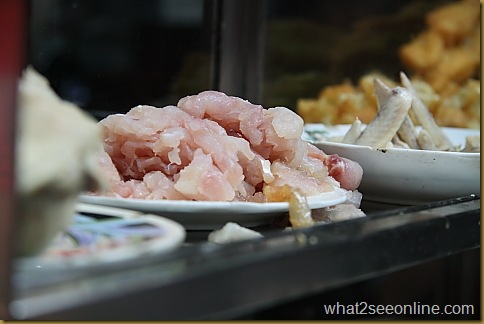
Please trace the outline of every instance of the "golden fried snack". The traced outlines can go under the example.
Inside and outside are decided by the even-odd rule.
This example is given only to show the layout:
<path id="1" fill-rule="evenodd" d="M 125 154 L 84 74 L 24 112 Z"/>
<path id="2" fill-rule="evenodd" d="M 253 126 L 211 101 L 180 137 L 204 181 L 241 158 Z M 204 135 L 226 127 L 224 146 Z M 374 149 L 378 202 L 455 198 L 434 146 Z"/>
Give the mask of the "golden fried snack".
<path id="1" fill-rule="evenodd" d="M 303 118 L 306 123 L 322 123 L 330 125 L 333 124 L 352 123 L 355 117 L 359 118 L 364 123 L 370 122 L 376 114 L 377 108 L 376 100 L 372 90 L 362 91 L 360 86 L 356 87 L 349 82 L 345 82 L 339 85 L 329 86 L 322 90 L 317 99 L 299 99 L 297 103 L 297 110 L 299 115 Z M 366 80 L 360 80 L 359 84 L 363 84 L 366 88 L 367 82 L 373 87 L 372 83 L 373 81 L 372 75 L 365 76 Z"/>
<path id="2" fill-rule="evenodd" d="M 439 63 L 444 51 L 444 41 L 440 35 L 436 31 L 429 30 L 420 34 L 411 42 L 403 46 L 400 50 L 400 59 L 405 65 L 414 70 L 421 71 L 426 71 Z"/>
<path id="3" fill-rule="evenodd" d="M 476 67 L 479 65 L 479 61 L 475 57 L 472 52 L 464 48 L 454 48 L 446 50 L 438 64 L 432 70 L 423 72 L 424 77 L 433 88 L 438 92 L 445 92 L 446 86 L 454 82 L 459 84 L 471 77 L 475 72 Z"/>
<path id="4" fill-rule="evenodd" d="M 481 107 L 480 102 L 480 81 L 473 79 L 469 79 L 457 92 L 450 96 L 445 97 L 440 101 L 438 106 L 434 109 L 434 116 L 438 123 L 438 124 L 453 127 L 459 127 L 480 128 L 480 111 Z"/>
<path id="5" fill-rule="evenodd" d="M 431 85 L 436 92 L 445 96 L 450 95 L 459 89 L 463 82 L 477 74 L 480 66 L 480 6 L 478 0 L 462 0 L 438 8 L 428 13 L 426 17 L 426 21 L 428 28 L 409 43 L 402 46 L 399 51 L 400 59 L 413 73 L 420 76 Z"/>
<path id="6" fill-rule="evenodd" d="M 458 2 L 449 4 L 436 9 L 428 14 L 426 18 L 426 21 L 430 29 L 434 30 L 441 34 L 446 43 L 451 46 L 461 41 L 471 33 L 475 26 L 479 24 L 480 16 L 480 6 L 478 0 L 463 0 Z"/>

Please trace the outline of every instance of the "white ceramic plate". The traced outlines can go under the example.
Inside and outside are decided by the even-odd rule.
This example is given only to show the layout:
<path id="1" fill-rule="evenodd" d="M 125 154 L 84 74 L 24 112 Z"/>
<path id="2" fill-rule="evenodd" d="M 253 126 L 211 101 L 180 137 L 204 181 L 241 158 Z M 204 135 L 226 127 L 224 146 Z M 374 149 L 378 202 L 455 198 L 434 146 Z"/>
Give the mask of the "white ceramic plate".
<path id="1" fill-rule="evenodd" d="M 154 215 L 149 215 L 134 211 L 103 206 L 98 206 L 79 203 L 76 207 L 76 213 L 73 219 L 73 224 L 67 228 L 55 238 L 44 252 L 38 256 L 19 260 L 26 268 L 29 264 L 35 268 L 50 269 L 61 269 L 73 267 L 83 267 L 122 261 L 147 255 L 165 253 L 173 250 L 185 242 L 186 232 L 182 225 L 172 220 Z"/>
<path id="2" fill-rule="evenodd" d="M 363 169 L 363 178 L 359 190 L 363 195 L 363 199 L 367 200 L 399 204 L 417 204 L 475 194 L 480 195 L 480 153 L 442 152 L 397 148 L 379 149 L 371 149 L 370 147 L 325 141 L 324 138 L 338 137 L 345 134 L 351 125 L 343 125 L 327 126 L 319 124 L 309 124 L 305 126 L 306 132 L 303 137 L 312 142 L 328 154 L 337 154 L 355 161 L 359 162 Z M 466 136 L 471 135 L 480 135 L 480 130 L 442 127 L 444 131 L 453 143 L 457 145 L 464 145 Z"/>
<path id="3" fill-rule="evenodd" d="M 286 202 L 264 203 L 240 202 L 221 202 L 199 201 L 169 200 L 156 200 L 130 199 L 89 195 L 81 195 L 79 198 L 81 202 L 92 204 L 117 207 L 141 211 L 147 213 L 159 215 L 172 219 L 191 230 L 207 230 L 219 228 L 228 222 L 235 222 L 242 226 L 251 227 L 267 224 L 271 222 L 275 217 L 287 213 L 290 205 Z M 347 201 L 346 191 L 336 187 L 335 191 L 308 198 L 308 204 L 313 209 L 322 208 L 339 204 Z"/>

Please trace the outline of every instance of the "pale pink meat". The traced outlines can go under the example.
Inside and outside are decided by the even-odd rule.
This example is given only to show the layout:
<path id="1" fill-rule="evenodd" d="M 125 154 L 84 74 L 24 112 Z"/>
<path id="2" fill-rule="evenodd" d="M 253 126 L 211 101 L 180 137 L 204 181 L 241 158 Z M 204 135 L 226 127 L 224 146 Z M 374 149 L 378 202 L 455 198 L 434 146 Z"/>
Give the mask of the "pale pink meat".
<path id="1" fill-rule="evenodd" d="M 175 189 L 175 185 L 173 181 L 169 179 L 166 175 L 159 171 L 154 171 L 147 174 L 143 177 L 143 181 L 146 185 L 147 189 L 149 190 L 149 194 L 144 198 L 151 199 L 165 199 L 178 200 L 185 199 L 184 195 Z"/>
<path id="2" fill-rule="evenodd" d="M 247 101 L 240 98 L 228 96 L 223 93 L 215 91 L 204 91 L 197 95 L 185 97 L 179 100 L 177 106 L 184 111 L 197 118 L 210 118 L 218 123 L 227 130 L 230 135 L 234 135 L 234 133 L 241 134 L 252 143 L 259 144 L 263 141 L 263 133 L 258 127 L 263 121 L 264 108 L 259 105 L 255 105 Z"/>
<path id="3" fill-rule="evenodd" d="M 313 195 L 334 190 L 335 186 L 355 191 L 361 180 L 361 167 L 355 162 L 334 156 L 329 156 L 315 147 L 302 140 L 303 122 L 298 115 L 286 108 L 280 107 L 267 109 L 236 97 L 231 97 L 217 91 L 206 91 L 196 95 L 182 98 L 177 105 L 160 108 L 149 106 L 137 106 L 125 114 L 112 115 L 102 120 L 105 153 L 100 155 L 100 162 L 110 182 L 111 190 L 102 194 L 128 198 L 224 201 L 242 200 L 251 201 L 265 201 L 262 189 L 266 184 L 279 185 L 289 184 L 307 195 Z"/>
<path id="4" fill-rule="evenodd" d="M 302 118 L 287 108 L 280 107 L 265 109 L 260 105 L 256 105 L 236 97 L 232 97 L 216 91 L 205 91 L 200 94 L 183 98 L 177 103 L 179 108 L 195 117 L 212 119 L 224 127 L 229 135 L 244 137 L 250 142 L 252 149 L 266 159 L 273 160 L 279 159 L 292 165 L 297 166 L 306 152 L 306 143 L 301 138 L 304 124 Z"/>
<path id="5" fill-rule="evenodd" d="M 332 177 L 337 180 L 340 184 L 342 188 L 349 190 L 356 190 L 360 184 L 362 179 L 363 171 L 362 167 L 356 162 L 343 157 L 341 157 L 335 154 L 331 155 L 327 155 L 321 150 L 310 144 L 308 144 L 309 151 L 307 156 L 318 159 L 323 162 L 328 169 L 328 175 Z"/>
<path id="6" fill-rule="evenodd" d="M 188 198 L 194 200 L 225 201 L 230 201 L 234 199 L 236 189 L 229 181 L 226 175 L 217 167 L 209 154 L 204 154 L 199 148 L 195 153 L 194 158 L 190 164 L 182 170 L 181 170 L 174 186 L 176 190 Z M 241 184 L 243 180 L 243 176 L 240 176 L 239 183 Z M 237 188 L 242 190 L 244 188 Z"/>

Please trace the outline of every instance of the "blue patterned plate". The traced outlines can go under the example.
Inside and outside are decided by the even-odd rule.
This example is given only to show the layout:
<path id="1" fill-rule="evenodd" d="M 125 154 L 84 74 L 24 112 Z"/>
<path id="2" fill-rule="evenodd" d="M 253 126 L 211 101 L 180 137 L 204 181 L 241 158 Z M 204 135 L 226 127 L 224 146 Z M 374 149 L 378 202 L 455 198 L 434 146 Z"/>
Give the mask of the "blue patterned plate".
<path id="1" fill-rule="evenodd" d="M 119 208 L 92 205 L 79 203 L 76 208 L 76 213 L 73 218 L 73 224 L 67 228 L 55 238 L 42 254 L 33 258 L 29 258 L 28 262 L 34 262 L 40 266 L 45 267 L 84 266 L 102 263 L 121 261 L 146 255 L 164 253 L 175 249 L 185 241 L 186 233 L 185 228 L 175 221 L 162 217 Z"/>

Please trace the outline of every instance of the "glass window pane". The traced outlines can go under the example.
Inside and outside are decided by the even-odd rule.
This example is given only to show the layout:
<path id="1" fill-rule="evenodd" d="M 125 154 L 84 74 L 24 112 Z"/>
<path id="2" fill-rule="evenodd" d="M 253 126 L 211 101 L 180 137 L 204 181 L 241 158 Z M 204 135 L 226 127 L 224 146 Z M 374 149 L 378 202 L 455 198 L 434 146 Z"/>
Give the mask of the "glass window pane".
<path id="1" fill-rule="evenodd" d="M 149 104 L 159 106 L 176 103 L 179 98 L 208 88 L 210 81 L 210 23 L 205 23 L 211 16 L 205 14 L 205 0 L 145 0 L 141 1 L 121 0 L 87 1 L 83 0 L 51 0 L 49 1 L 31 1 L 31 20 L 29 62 L 41 73 L 49 79 L 53 87 L 63 98 L 78 104 L 83 108 L 100 115 L 112 112 L 125 112 L 134 106 L 140 104 Z"/>

